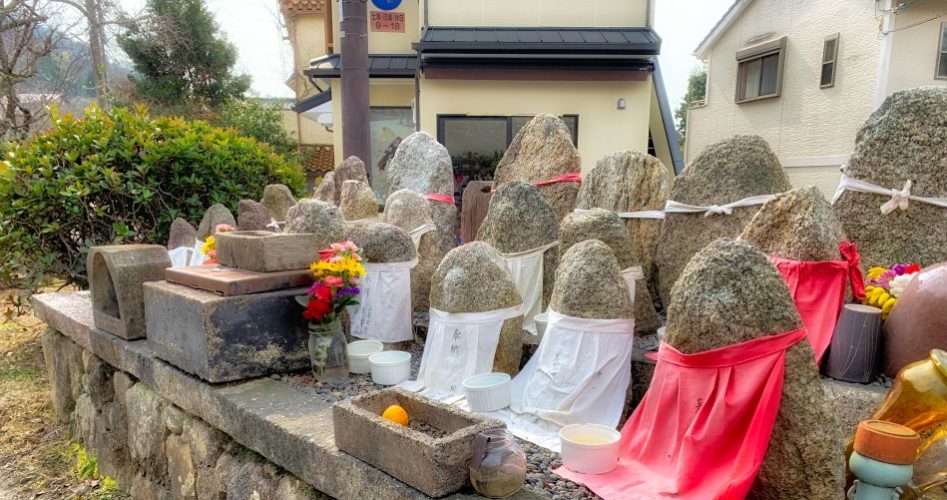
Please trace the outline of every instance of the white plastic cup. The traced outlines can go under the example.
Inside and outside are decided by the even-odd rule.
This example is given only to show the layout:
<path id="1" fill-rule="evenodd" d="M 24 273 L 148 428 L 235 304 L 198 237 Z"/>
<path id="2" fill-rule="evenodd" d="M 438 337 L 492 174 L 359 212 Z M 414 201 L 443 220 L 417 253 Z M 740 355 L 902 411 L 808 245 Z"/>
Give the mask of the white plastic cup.
<path id="1" fill-rule="evenodd" d="M 614 429 L 600 424 L 572 424 L 562 428 L 559 432 L 563 465 L 572 471 L 588 474 L 604 474 L 613 470 L 617 467 L 621 434 Z"/>
<path id="2" fill-rule="evenodd" d="M 380 385 L 395 385 L 407 380 L 410 376 L 410 369 L 411 353 L 403 351 L 383 351 L 372 354 L 368 357 L 373 382 Z"/>
<path id="3" fill-rule="evenodd" d="M 510 405 L 511 399 L 511 377 L 505 373 L 486 373 L 472 376 L 465 379 L 462 384 L 465 395 L 471 411 L 478 412 L 487 412 L 500 410 Z"/>
<path id="4" fill-rule="evenodd" d="M 543 312 L 534 316 L 534 320 L 536 327 L 536 333 L 540 338 L 543 336 L 548 323 L 548 312 Z"/>
<path id="5" fill-rule="evenodd" d="M 346 352 L 349 363 L 349 371 L 354 374 L 366 374 L 371 372 L 371 366 L 369 362 L 369 358 L 372 354 L 383 351 L 384 345 L 380 342 L 376 340 L 359 340 L 351 342 L 347 345 Z"/>

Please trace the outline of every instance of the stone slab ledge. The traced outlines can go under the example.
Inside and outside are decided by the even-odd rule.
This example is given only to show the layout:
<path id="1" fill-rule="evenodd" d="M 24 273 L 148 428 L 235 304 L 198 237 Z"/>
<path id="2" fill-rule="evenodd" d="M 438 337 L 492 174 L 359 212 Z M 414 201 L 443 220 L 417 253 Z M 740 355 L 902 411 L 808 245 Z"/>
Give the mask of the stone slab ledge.
<path id="1" fill-rule="evenodd" d="M 61 292 L 33 296 L 34 313 L 52 329 L 58 331 L 115 368 L 136 377 L 162 397 L 225 433 L 237 442 L 299 477 L 321 492 L 340 499 L 407 499 L 428 497 L 381 471 L 340 451 L 335 445 L 330 406 L 278 380 L 261 378 L 239 383 L 210 385 L 156 358 L 147 340 L 124 340 L 94 327 L 91 303 L 88 292 Z M 531 491 L 522 491 L 512 498 L 525 500 L 544 497 Z M 475 498 L 466 494 L 457 494 L 447 498 L 458 499 Z"/>

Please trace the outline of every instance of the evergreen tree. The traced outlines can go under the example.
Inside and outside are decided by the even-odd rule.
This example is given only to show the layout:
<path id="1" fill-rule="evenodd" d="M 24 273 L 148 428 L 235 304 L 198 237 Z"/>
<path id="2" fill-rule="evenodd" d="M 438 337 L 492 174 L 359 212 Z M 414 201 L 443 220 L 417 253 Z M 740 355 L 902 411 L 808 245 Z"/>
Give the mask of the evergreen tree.
<path id="1" fill-rule="evenodd" d="M 225 38 L 202 0 L 147 0 L 145 17 L 137 22 L 124 34 L 118 37 L 118 43 L 130 58 L 137 74 L 132 79 L 137 97 L 158 106 L 170 107 L 193 104 L 197 101 L 215 107 L 230 99 L 242 97 L 249 87 L 250 79 L 248 75 L 233 75 L 232 70 L 237 58 L 236 48 Z"/>
<path id="2" fill-rule="evenodd" d="M 681 144 L 683 145 L 687 129 L 687 119 L 688 109 L 695 104 L 699 102 L 703 102 L 706 98 L 706 91 L 707 75 L 706 68 L 701 67 L 692 71 L 689 77 L 687 91 L 674 114 L 677 122 L 677 129 L 680 135 Z"/>

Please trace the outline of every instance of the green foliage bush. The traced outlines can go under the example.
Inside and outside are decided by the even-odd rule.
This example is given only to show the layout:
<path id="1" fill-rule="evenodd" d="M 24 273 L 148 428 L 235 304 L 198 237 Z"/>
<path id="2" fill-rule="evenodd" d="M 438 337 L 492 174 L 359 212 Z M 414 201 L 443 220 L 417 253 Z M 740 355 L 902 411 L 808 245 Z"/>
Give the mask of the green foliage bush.
<path id="1" fill-rule="evenodd" d="M 0 164 L 0 275 L 0 285 L 22 287 L 30 291 L 54 278 L 86 286 L 85 265 L 87 250 L 94 245 L 140 242 L 163 244 L 167 239 L 170 224 L 176 216 L 197 223 L 208 206 L 217 202 L 234 209 L 241 198 L 259 199 L 267 183 L 282 183 L 299 193 L 304 185 L 304 175 L 298 166 L 291 165 L 269 146 L 203 122 L 171 117 L 150 117 L 143 108 L 117 108 L 107 113 L 94 107 L 86 111 L 83 119 L 53 116 L 53 129 L 26 142 L 2 145 L 3 160 Z"/>
<path id="2" fill-rule="evenodd" d="M 232 100 L 220 106 L 217 118 L 212 120 L 212 124 L 225 128 L 231 128 L 240 134 L 268 144 L 279 153 L 297 160 L 297 143 L 293 136 L 287 132 L 283 125 L 283 121 L 280 109 L 275 105 L 261 102 L 255 99 L 245 99 L 243 100 Z"/>

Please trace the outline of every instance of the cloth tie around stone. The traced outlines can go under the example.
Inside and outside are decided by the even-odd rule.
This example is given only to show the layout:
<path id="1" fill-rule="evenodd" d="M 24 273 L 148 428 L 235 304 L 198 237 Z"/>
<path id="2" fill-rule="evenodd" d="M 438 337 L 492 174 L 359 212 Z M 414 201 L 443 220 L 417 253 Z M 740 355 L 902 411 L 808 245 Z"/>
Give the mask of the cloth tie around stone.
<path id="1" fill-rule="evenodd" d="M 947 198 L 921 197 L 910 194 L 914 183 L 911 179 L 906 181 L 903 189 L 889 189 L 864 181 L 852 178 L 843 173 L 831 202 L 835 204 L 845 191 L 849 191 L 888 196 L 892 198 L 880 206 L 880 210 L 883 215 L 888 215 L 897 210 L 906 211 L 909 207 L 910 201 L 914 201 L 940 207 L 947 208 Z"/>
<path id="2" fill-rule="evenodd" d="M 522 315 L 521 305 L 497 310 L 472 313 L 450 313 L 431 308 L 430 313 L 430 320 L 417 380 L 404 386 L 412 390 L 420 390 L 420 394 L 433 399 L 448 402 L 463 395 L 462 382 L 470 376 L 492 372 L 501 330 L 505 321 Z"/>
<path id="3" fill-rule="evenodd" d="M 676 498 L 690 500 L 719 499 L 735 500 L 745 498 L 753 483 L 768 447 L 780 405 L 784 379 L 787 349 L 805 338 L 805 327 L 788 332 L 757 338 L 721 348 L 686 355 L 662 342 L 657 358 L 654 380 L 641 402 L 622 429 L 619 465 L 613 472 L 599 475 L 580 474 L 561 467 L 555 470 L 558 475 L 583 484 L 606 500 L 630 500 Z"/>
<path id="4" fill-rule="evenodd" d="M 732 215 L 733 209 L 758 205 L 762 205 L 773 199 L 775 195 L 769 194 L 753 196 L 722 205 L 718 205 L 700 206 L 681 203 L 671 200 L 666 201 L 664 213 L 704 213 L 705 218 L 711 215 Z"/>
<path id="5" fill-rule="evenodd" d="M 418 264 L 418 258 L 409 261 L 384 263 L 364 263 L 366 274 L 361 280 L 359 287 L 358 305 L 347 308 L 351 321 L 351 335 L 356 338 L 377 340 L 386 343 L 402 342 L 414 339 L 412 319 L 410 270 Z"/>
<path id="6" fill-rule="evenodd" d="M 636 283 L 639 280 L 643 280 L 645 277 L 641 266 L 633 266 L 622 270 L 621 274 L 627 285 L 631 302 L 634 303 L 637 288 Z"/>
<path id="7" fill-rule="evenodd" d="M 455 205 L 456 203 L 454 198 L 452 195 L 432 193 L 424 195 L 424 198 L 428 200 L 451 205 Z"/>
<path id="8" fill-rule="evenodd" d="M 435 225 L 431 224 L 424 224 L 410 231 L 409 233 L 414 243 L 416 251 L 419 248 L 421 239 L 424 235 L 437 229 Z"/>
<path id="9" fill-rule="evenodd" d="M 595 423 L 615 428 L 619 422 L 624 405 L 624 397 L 631 380 L 630 366 L 633 346 L 634 319 L 589 319 L 562 315 L 548 308 L 549 321 L 543 338 L 536 352 L 523 369 L 512 381 L 511 405 L 509 409 L 484 414 L 505 421 L 513 435 L 558 452 L 560 448 L 558 432 L 563 426 L 576 423 Z"/>
<path id="10" fill-rule="evenodd" d="M 621 219 L 653 219 L 662 220 L 666 217 L 664 211 L 660 210 L 647 210 L 645 211 L 635 211 L 615 212 Z M 580 209 L 578 208 L 573 211 L 579 213 L 587 212 L 589 209 Z"/>
<path id="11" fill-rule="evenodd" d="M 546 251 L 559 245 L 558 240 L 537 248 L 515 253 L 501 253 L 507 268 L 511 275 L 518 291 L 523 301 L 523 328 L 535 336 L 537 333 L 534 317 L 542 312 L 542 307 L 544 283 L 544 255 Z"/>

